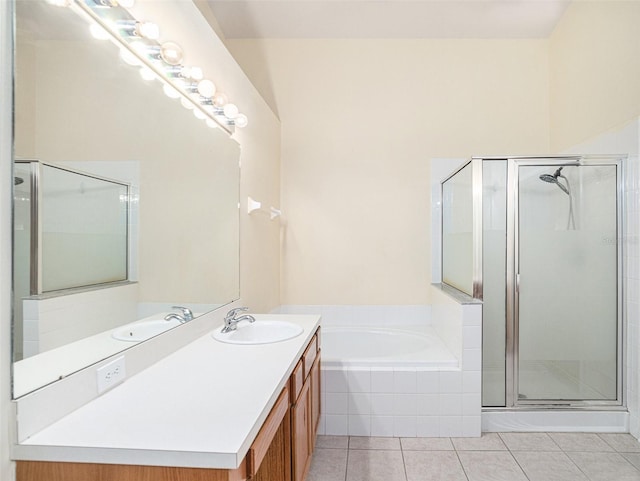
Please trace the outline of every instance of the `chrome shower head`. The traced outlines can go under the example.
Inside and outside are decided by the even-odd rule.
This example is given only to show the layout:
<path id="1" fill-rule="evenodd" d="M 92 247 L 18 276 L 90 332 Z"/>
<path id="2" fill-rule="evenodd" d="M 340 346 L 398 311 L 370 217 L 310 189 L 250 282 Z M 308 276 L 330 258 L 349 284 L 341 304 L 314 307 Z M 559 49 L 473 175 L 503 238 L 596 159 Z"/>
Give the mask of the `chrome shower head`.
<path id="1" fill-rule="evenodd" d="M 558 181 L 559 177 L 567 179 L 561 175 L 561 170 L 562 172 L 563 167 L 561 167 L 556 170 L 554 174 L 543 174 L 539 176 L 540 180 L 544 181 L 544 182 L 556 184 L 560 189 L 568 195 L 570 194 L 568 189 Z"/>

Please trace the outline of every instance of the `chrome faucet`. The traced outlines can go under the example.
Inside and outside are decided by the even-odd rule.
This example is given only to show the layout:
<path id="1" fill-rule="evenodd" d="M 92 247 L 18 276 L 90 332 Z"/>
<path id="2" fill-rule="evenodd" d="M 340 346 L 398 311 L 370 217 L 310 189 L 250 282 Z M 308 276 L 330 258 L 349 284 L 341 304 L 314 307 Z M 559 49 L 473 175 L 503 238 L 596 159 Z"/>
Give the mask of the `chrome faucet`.
<path id="1" fill-rule="evenodd" d="M 252 323 L 255 322 L 255 318 L 249 314 L 245 314 L 239 317 L 236 317 L 239 312 L 247 311 L 249 307 L 241 307 L 230 310 L 226 315 L 224 319 L 224 326 L 221 331 L 221 333 L 227 333 L 233 331 L 237 329 L 237 324 L 242 321 L 248 321 Z"/>
<path id="2" fill-rule="evenodd" d="M 182 315 L 177 314 L 175 313 L 171 313 L 164 317 L 165 320 L 169 320 L 174 319 L 178 320 L 181 324 L 193 320 L 194 316 L 192 311 L 188 308 L 180 306 L 172 306 L 173 309 L 181 310 Z"/>

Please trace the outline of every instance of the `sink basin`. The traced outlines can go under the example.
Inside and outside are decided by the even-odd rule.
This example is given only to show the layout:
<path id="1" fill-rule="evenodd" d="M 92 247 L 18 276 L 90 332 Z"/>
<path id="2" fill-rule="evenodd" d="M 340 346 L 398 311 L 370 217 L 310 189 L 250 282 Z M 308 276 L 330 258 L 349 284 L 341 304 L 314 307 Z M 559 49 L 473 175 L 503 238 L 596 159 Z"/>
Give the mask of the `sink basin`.
<path id="1" fill-rule="evenodd" d="M 166 320 L 162 319 L 156 319 L 154 320 L 143 321 L 118 328 L 112 332 L 112 337 L 118 340 L 132 342 L 138 342 L 143 341 L 155 336 L 180 325 L 179 321 L 175 319 Z"/>
<path id="2" fill-rule="evenodd" d="M 238 325 L 237 329 L 228 333 L 221 333 L 222 328 L 218 329 L 212 334 L 213 338 L 221 342 L 235 344 L 248 344 L 250 345 L 275 343 L 295 338 L 303 332 L 303 328 L 296 324 L 287 321 L 269 320 L 258 320 L 253 323 L 248 323 L 244 322 Z"/>

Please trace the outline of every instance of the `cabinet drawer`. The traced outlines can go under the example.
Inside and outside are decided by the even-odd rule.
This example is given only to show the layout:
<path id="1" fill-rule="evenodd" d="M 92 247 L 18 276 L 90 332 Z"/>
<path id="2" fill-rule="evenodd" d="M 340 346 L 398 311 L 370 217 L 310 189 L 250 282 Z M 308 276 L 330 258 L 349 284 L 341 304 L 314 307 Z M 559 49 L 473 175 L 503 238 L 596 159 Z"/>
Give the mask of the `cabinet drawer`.
<path id="1" fill-rule="evenodd" d="M 312 367 L 316 357 L 317 353 L 317 335 L 314 335 L 307 348 L 303 356 L 304 374 L 304 378 L 306 379 Z"/>
<path id="2" fill-rule="evenodd" d="M 255 475 L 259 468 L 285 416 L 288 412 L 290 404 L 289 399 L 289 389 L 285 386 L 274 406 L 269 414 L 247 454 L 248 473 L 250 477 Z"/>

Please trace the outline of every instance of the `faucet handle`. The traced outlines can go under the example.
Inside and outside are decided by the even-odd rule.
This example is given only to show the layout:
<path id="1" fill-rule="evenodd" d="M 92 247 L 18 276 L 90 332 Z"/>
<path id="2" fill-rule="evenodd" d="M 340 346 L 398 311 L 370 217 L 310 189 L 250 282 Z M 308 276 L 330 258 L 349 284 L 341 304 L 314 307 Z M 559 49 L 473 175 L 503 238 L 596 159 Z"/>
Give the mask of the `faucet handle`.
<path id="1" fill-rule="evenodd" d="M 181 311 L 183 315 L 185 320 L 188 321 L 193 320 L 194 316 L 193 317 L 193 312 L 188 308 L 181 306 L 172 306 L 173 309 L 176 309 Z"/>
<path id="2" fill-rule="evenodd" d="M 240 308 L 236 308 L 232 309 L 226 314 L 225 319 L 234 319 L 236 315 L 240 312 L 243 312 L 248 310 L 250 308 L 246 307 L 238 307 Z"/>

